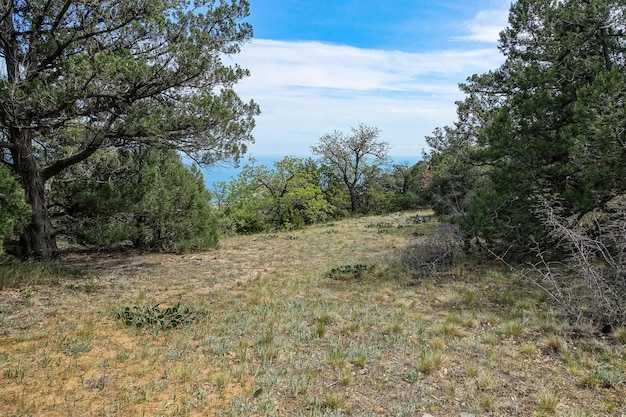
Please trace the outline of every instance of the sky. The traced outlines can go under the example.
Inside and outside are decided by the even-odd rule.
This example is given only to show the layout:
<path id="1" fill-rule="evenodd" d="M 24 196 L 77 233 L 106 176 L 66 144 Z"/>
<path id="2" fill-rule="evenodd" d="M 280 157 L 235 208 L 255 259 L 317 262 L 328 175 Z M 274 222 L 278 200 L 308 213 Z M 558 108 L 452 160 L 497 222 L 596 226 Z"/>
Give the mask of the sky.
<path id="1" fill-rule="evenodd" d="M 425 139 L 436 128 L 452 124 L 456 118 L 456 101 L 464 98 L 457 86 L 474 73 L 482 73 L 498 68 L 504 60 L 497 48 L 500 31 L 506 27 L 510 0 L 315 0 L 250 0 L 250 15 L 247 21 L 253 25 L 254 36 L 251 42 L 243 45 L 241 52 L 226 60 L 251 70 L 251 76 L 241 81 L 235 89 L 244 100 L 254 99 L 262 108 L 254 133 L 256 142 L 249 147 L 252 157 L 275 155 L 309 156 L 311 147 L 325 134 L 340 131 L 346 133 L 361 123 L 381 129 L 380 139 L 391 143 L 391 156 L 417 158 L 427 146 Z"/>

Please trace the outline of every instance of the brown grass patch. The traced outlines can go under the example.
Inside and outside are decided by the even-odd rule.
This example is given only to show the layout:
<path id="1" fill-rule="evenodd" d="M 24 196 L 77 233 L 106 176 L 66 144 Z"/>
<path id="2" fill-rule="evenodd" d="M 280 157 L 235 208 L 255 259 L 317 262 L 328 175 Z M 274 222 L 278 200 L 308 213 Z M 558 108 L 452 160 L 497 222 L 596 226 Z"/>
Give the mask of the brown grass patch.
<path id="1" fill-rule="evenodd" d="M 483 415 L 618 415 L 625 412 L 626 349 L 620 338 L 566 339 L 560 323 L 549 312 L 540 295 L 505 272 L 481 266 L 458 266 L 437 278 L 416 280 L 393 261 L 401 249 L 431 226 L 409 222 L 412 212 L 386 216 L 352 219 L 299 231 L 228 238 L 215 250 L 189 255 L 149 254 L 68 254 L 64 261 L 76 274 L 71 278 L 56 278 L 53 284 L 30 284 L 0 292 L 0 415 L 189 416 L 355 415 L 366 416 L 458 415 L 462 411 Z M 116 316 L 125 306 L 171 306 L 180 302 L 198 313 L 196 320 L 180 328 L 163 331 L 125 326 Z M 332 268 L 368 265 L 358 279 L 332 279 L 327 276 Z M 438 353 L 443 358 L 425 371 L 426 353 Z M 546 349 L 546 340 L 562 339 L 568 349 Z M 548 397 L 546 393 L 558 393 L 558 406 Z M 581 383 L 585 375 L 594 375 L 593 383 Z M 385 223 L 387 231 L 380 234 L 377 225 Z"/>

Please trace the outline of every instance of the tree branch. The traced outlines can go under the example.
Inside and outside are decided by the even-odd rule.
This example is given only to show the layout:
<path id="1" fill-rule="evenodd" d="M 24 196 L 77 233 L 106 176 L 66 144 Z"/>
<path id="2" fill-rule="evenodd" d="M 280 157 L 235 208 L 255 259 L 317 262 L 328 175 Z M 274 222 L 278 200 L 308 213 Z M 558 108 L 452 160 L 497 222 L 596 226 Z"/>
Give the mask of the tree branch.
<path id="1" fill-rule="evenodd" d="M 54 52 L 44 59 L 40 63 L 31 76 L 35 76 L 36 75 L 54 62 L 58 58 L 62 55 L 65 50 L 71 45 L 78 42 L 93 38 L 99 35 L 108 34 L 112 33 L 128 25 L 132 22 L 136 20 L 137 16 L 131 16 L 130 18 L 122 21 L 116 25 L 102 30 L 96 30 L 92 32 L 86 32 L 79 36 L 71 36 L 69 40 L 59 44 Z M 81 26 L 73 30 L 74 33 L 79 33 L 85 29 Z M 54 24 L 57 24 L 61 21 L 59 20 Z M 58 18 L 61 19 L 62 15 Z"/>
<path id="2" fill-rule="evenodd" d="M 51 29 L 51 33 L 57 32 L 56 31 L 62 20 L 64 15 L 66 14 L 68 10 L 72 3 L 72 1 L 71 0 L 67 0 L 57 15 Z"/>
<path id="3" fill-rule="evenodd" d="M 102 133 L 108 131 L 113 124 L 119 117 L 117 114 L 112 114 L 107 123 L 108 127 L 102 130 L 86 145 L 78 152 L 59 160 L 42 170 L 42 177 L 44 181 L 46 181 L 59 173 L 64 169 L 68 167 L 84 160 L 96 152 L 103 144 L 107 138 L 107 135 Z"/>
<path id="4" fill-rule="evenodd" d="M 57 161 L 42 171 L 43 180 L 46 181 L 59 173 L 64 169 L 81 161 L 86 159 L 98 150 L 103 145 L 105 138 L 104 134 L 99 136 L 100 137 L 95 138 L 79 152 Z"/>

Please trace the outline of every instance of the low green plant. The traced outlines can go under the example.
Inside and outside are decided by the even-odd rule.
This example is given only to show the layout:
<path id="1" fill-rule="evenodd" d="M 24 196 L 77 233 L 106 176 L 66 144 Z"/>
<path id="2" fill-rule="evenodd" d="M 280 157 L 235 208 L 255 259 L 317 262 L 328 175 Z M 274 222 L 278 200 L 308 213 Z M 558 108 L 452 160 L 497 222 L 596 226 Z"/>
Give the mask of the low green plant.
<path id="1" fill-rule="evenodd" d="M 90 342 L 85 340 L 77 340 L 67 345 L 63 350 L 63 353 L 67 355 L 75 358 L 87 352 L 91 351 L 92 347 Z"/>
<path id="2" fill-rule="evenodd" d="M 489 394 L 484 394 L 486 395 L 482 395 L 479 399 L 478 402 L 481 408 L 488 411 L 493 410 L 495 407 L 495 401 L 493 395 Z"/>
<path id="3" fill-rule="evenodd" d="M 362 278 L 363 274 L 372 269 L 374 267 L 370 265 L 358 264 L 353 265 L 346 265 L 331 269 L 327 276 L 332 279 L 339 280 L 354 280 Z"/>
<path id="4" fill-rule="evenodd" d="M 390 229 L 394 227 L 394 225 L 392 223 L 388 222 L 384 222 L 380 221 L 382 222 L 375 222 L 369 223 L 364 227 L 369 228 L 376 228 L 380 230 L 381 229 Z"/>
<path id="5" fill-rule="evenodd" d="M 166 330 L 180 327 L 188 324 L 197 321 L 199 317 L 199 313 L 188 306 L 182 306 L 179 301 L 175 306 L 162 309 L 158 307 L 160 305 L 139 307 L 138 306 L 126 307 L 116 315 L 121 320 L 128 326 L 132 326 L 140 328 L 150 328 L 158 330 Z"/>
<path id="6" fill-rule="evenodd" d="M 5 378 L 10 379 L 14 379 L 18 381 L 18 383 L 21 383 L 25 377 L 27 372 L 27 368 L 19 362 L 18 362 L 14 369 L 10 367 L 5 369 L 3 374 Z"/>
<path id="7" fill-rule="evenodd" d="M 524 355 L 531 356 L 535 355 L 537 351 L 537 347 L 535 343 L 531 342 L 525 342 L 521 347 L 521 351 Z"/>
<path id="8" fill-rule="evenodd" d="M 600 384 L 603 388 L 607 388 L 618 389 L 624 385 L 624 381 L 621 370 L 611 367 L 599 367 L 596 372 Z"/>
<path id="9" fill-rule="evenodd" d="M 502 324 L 502 333 L 507 336 L 515 338 L 521 337 L 523 335 L 525 327 L 524 322 L 518 319 L 508 321 Z"/>
<path id="10" fill-rule="evenodd" d="M 492 391 L 496 387 L 496 383 L 492 375 L 488 373 L 484 372 L 480 372 L 478 375 L 477 380 L 476 380 L 478 388 L 482 391 Z"/>
<path id="11" fill-rule="evenodd" d="M 296 397 L 299 395 L 306 394 L 309 390 L 313 383 L 312 378 L 306 375 L 299 375 L 291 380 L 289 384 L 290 386 L 291 392 L 294 397 Z"/>
<path id="12" fill-rule="evenodd" d="M 556 353 L 561 353 L 567 351 L 567 343 L 560 337 L 556 335 L 551 335 L 544 340 L 544 347 L 549 351 Z"/>
<path id="13" fill-rule="evenodd" d="M 554 413 L 558 407 L 560 403 L 560 395 L 555 391 L 551 390 L 547 390 L 540 393 L 537 397 L 537 405 L 540 410 L 550 413 Z"/>
<path id="14" fill-rule="evenodd" d="M 465 335 L 464 331 L 461 327 L 454 323 L 450 322 L 445 322 L 440 324 L 435 328 L 435 332 L 440 335 L 447 336 L 460 337 Z"/>
<path id="15" fill-rule="evenodd" d="M 414 369 L 412 369 L 408 371 L 406 375 L 406 380 L 411 384 L 416 382 L 419 381 L 420 377 L 420 373 L 416 370 Z"/>
<path id="16" fill-rule="evenodd" d="M 465 374 L 470 377 L 475 377 L 479 374 L 479 370 L 472 362 L 465 367 Z"/>
<path id="17" fill-rule="evenodd" d="M 344 407 L 345 403 L 345 397 L 338 393 L 334 392 L 326 392 L 323 396 L 322 401 L 322 405 L 326 408 L 332 410 L 338 410 Z"/>
<path id="18" fill-rule="evenodd" d="M 327 363 L 334 369 L 340 369 L 344 368 L 347 364 L 347 360 L 345 352 L 340 346 L 334 346 L 327 354 Z"/>
<path id="19" fill-rule="evenodd" d="M 429 222 L 434 219 L 432 215 L 424 215 L 416 214 L 416 215 L 409 217 L 405 222 L 409 225 L 421 224 Z"/>
<path id="20" fill-rule="evenodd" d="M 357 348 L 352 352 L 351 357 L 351 363 L 352 363 L 357 366 L 361 367 L 365 367 L 370 360 L 370 353 L 368 349 L 364 348 Z"/>
<path id="21" fill-rule="evenodd" d="M 319 316 L 316 321 L 316 334 L 318 338 L 323 338 L 326 334 L 327 329 L 327 325 L 333 323 L 334 319 L 331 315 L 327 314 L 322 314 L 324 315 Z"/>

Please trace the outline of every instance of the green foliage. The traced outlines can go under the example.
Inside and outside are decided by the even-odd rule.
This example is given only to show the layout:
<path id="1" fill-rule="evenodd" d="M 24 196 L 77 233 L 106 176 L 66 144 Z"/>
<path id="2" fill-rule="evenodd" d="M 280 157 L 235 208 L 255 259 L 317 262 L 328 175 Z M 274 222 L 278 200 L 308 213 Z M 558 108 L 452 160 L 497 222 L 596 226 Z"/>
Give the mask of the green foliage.
<path id="1" fill-rule="evenodd" d="M 524 251 L 533 243 L 548 243 L 551 239 L 535 209 L 540 199 L 548 196 L 560 202 L 565 217 L 578 216 L 602 206 L 613 197 L 626 192 L 626 178 L 622 172 L 626 159 L 624 148 L 626 137 L 623 99 L 626 88 L 625 54 L 622 44 L 624 37 L 621 24 L 625 12 L 623 2 L 613 0 L 547 2 L 539 0 L 521 0 L 512 5 L 508 27 L 502 34 L 500 48 L 507 60 L 500 68 L 482 75 L 473 75 L 462 88 L 468 97 L 458 107 L 459 121 L 453 126 L 438 130 L 428 140 L 433 149 L 429 157 L 432 169 L 429 187 L 433 204 L 438 213 L 450 216 L 462 227 L 467 237 L 494 248 L 515 248 Z"/>
<path id="2" fill-rule="evenodd" d="M 472 76 L 462 88 L 468 97 L 457 108 L 459 119 L 454 126 L 436 130 L 428 140 L 432 148 L 429 161 L 432 165 L 429 188 L 436 213 L 448 216 L 464 232 L 464 238 L 498 256 L 533 258 L 529 263 L 537 276 L 529 278 L 547 292 L 563 314 L 572 321 L 588 320 L 602 326 L 622 325 L 626 316 L 624 302 L 624 231 L 626 180 L 623 169 L 626 164 L 626 113 L 624 102 L 626 91 L 626 55 L 623 26 L 626 6 L 621 0 L 558 1 L 520 0 L 512 4 L 508 28 L 502 32 L 500 49 L 507 58 L 500 68 L 485 74 Z"/>
<path id="3" fill-rule="evenodd" d="M 167 330 L 181 327 L 194 322 L 198 320 L 199 316 L 198 312 L 191 308 L 183 305 L 180 302 L 173 306 L 162 309 L 157 306 L 142 306 L 124 307 L 122 311 L 118 312 L 117 317 L 120 320 L 126 325 L 141 328 L 147 328 L 157 330 Z"/>
<path id="4" fill-rule="evenodd" d="M 347 217 L 350 213 L 350 196 L 341 178 L 339 178 L 329 165 L 321 164 L 319 168 L 320 172 L 320 185 L 325 198 L 332 209 L 331 218 L 342 218 Z"/>
<path id="5" fill-rule="evenodd" d="M 214 185 L 213 198 L 219 208 L 222 230 L 225 234 L 239 233 L 244 234 L 275 230 L 290 230 L 347 216 L 351 213 L 351 198 L 343 180 L 335 169 L 323 163 L 319 165 L 310 158 L 304 159 L 286 157 L 269 168 L 265 166 L 247 165 L 237 177 L 229 182 Z M 363 166 L 358 186 L 359 214 L 390 212 L 416 208 L 425 202 L 421 185 L 425 164 L 421 163 L 411 167 L 406 164 L 395 165 L 392 169 L 386 170 L 374 165 Z"/>
<path id="6" fill-rule="evenodd" d="M 364 274 L 374 268 L 372 265 L 358 264 L 353 265 L 346 265 L 334 268 L 332 268 L 328 274 L 327 274 L 329 278 L 337 280 L 354 280 L 362 278 Z"/>
<path id="7" fill-rule="evenodd" d="M 25 200 L 23 191 L 18 182 L 0 160 L 0 207 L 3 207 L 0 211 L 0 255 L 3 251 L 3 244 L 6 239 L 14 236 L 21 231 L 28 218 L 29 210 Z"/>
<path id="8" fill-rule="evenodd" d="M 292 157 L 286 157 L 275 163 L 273 170 L 263 166 L 246 165 L 236 179 L 227 184 L 218 185 L 218 190 L 215 194 L 222 219 L 222 228 L 227 233 L 251 233 L 276 229 L 297 229 L 307 225 L 327 221 L 335 209 L 326 199 L 320 184 L 320 172 L 315 162 L 310 159 L 300 159 Z"/>
<path id="9" fill-rule="evenodd" d="M 74 358 L 75 358 L 83 354 L 92 350 L 92 346 L 90 342 L 83 340 L 76 340 L 70 343 L 63 349 L 63 353 Z"/>
<path id="10" fill-rule="evenodd" d="M 282 225 L 285 229 L 298 228 L 307 225 L 327 221 L 333 209 L 325 198 L 319 183 L 320 174 L 317 166 L 311 158 L 299 159 L 287 157 L 275 164 L 275 176 L 282 178 L 285 184 L 280 193 L 273 192 L 272 195 L 276 198 L 275 205 L 275 210 L 272 216 L 275 223 Z"/>
<path id="11" fill-rule="evenodd" d="M 364 204 L 362 208 L 366 212 L 372 214 L 377 214 L 416 209 L 427 204 L 425 194 L 422 190 L 422 181 L 427 165 L 422 161 L 410 167 L 408 163 L 396 164 L 387 169 L 381 169 L 374 167 L 368 170 L 364 186 L 365 190 L 364 195 Z"/>
<path id="12" fill-rule="evenodd" d="M 0 125 L 3 135 L 0 145 L 0 156 L 11 161 L 14 173 L 19 176 L 32 211 L 31 222 L 25 229 L 21 240 L 23 253 L 30 257 L 51 258 L 56 255 L 56 206 L 48 207 L 47 184 L 65 170 L 90 158 L 104 148 L 146 146 L 179 151 L 204 164 L 239 159 L 253 139 L 251 134 L 259 109 L 255 102 L 243 102 L 234 91 L 234 85 L 250 73 L 236 65 L 228 66 L 222 57 L 235 55 L 252 36 L 252 26 L 242 21 L 249 13 L 249 3 L 244 0 L 199 2 L 195 8 L 183 0 L 126 2 L 96 0 L 87 2 L 24 1 L 16 0 L 0 4 L 0 38 L 7 41 L 0 44 L 0 57 L 4 75 L 0 77 Z M 151 245 L 161 246 L 181 232 L 159 226 L 157 221 L 146 234 Z M 106 240 L 116 232 L 103 229 Z M 171 215 L 161 212 L 154 215 L 164 218 Z M 115 190 L 109 190 L 113 198 L 119 193 Z"/>
<path id="13" fill-rule="evenodd" d="M 419 381 L 421 377 L 420 373 L 416 370 L 414 369 L 410 369 L 406 374 L 406 380 L 410 383 L 412 384 Z"/>
<path id="14" fill-rule="evenodd" d="M 54 183 L 54 195 L 59 206 L 64 207 L 64 220 L 67 226 L 66 234 L 80 243 L 91 246 L 106 247 L 132 242 L 134 247 L 172 251 L 181 251 L 205 249 L 217 245 L 218 227 L 216 218 L 212 211 L 201 173 L 194 167 L 185 166 L 176 152 L 144 148 L 129 150 L 112 150 L 87 163 L 76 165 L 63 177 L 66 181 Z"/>
<path id="15" fill-rule="evenodd" d="M 171 151 L 164 155 L 152 150 L 149 155 L 154 166 L 148 165 L 143 175 L 148 179 L 150 186 L 137 207 L 135 214 L 135 235 L 132 239 L 136 247 L 154 248 L 171 251 L 183 251 L 203 249 L 216 246 L 218 238 L 217 229 L 217 221 L 211 209 L 208 193 L 205 188 L 202 175 L 196 167 L 186 167 L 175 152 Z"/>

